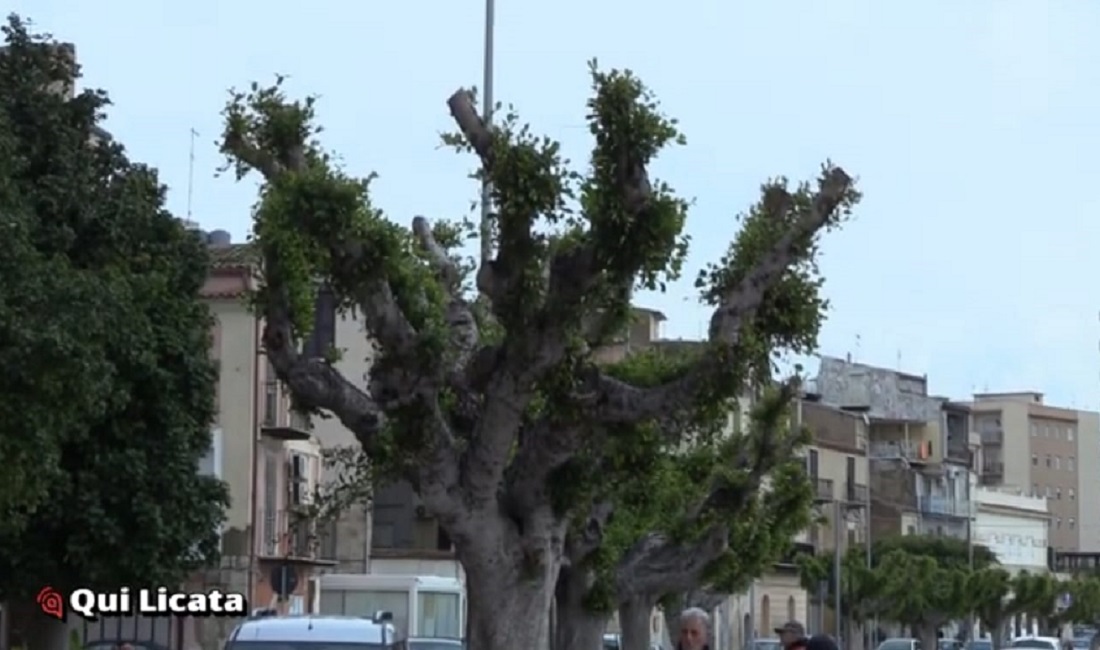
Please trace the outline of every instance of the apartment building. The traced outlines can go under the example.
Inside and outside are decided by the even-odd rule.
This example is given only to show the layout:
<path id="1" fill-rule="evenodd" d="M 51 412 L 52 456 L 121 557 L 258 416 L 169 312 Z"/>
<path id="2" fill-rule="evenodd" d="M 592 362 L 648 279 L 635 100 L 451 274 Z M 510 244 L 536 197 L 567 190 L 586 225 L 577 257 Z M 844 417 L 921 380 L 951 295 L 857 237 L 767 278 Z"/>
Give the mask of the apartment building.
<path id="1" fill-rule="evenodd" d="M 982 441 L 981 475 L 980 482 L 984 485 L 1020 487 L 1033 496 L 1045 498 L 1051 515 L 1049 542 L 1056 551 L 1079 551 L 1081 539 L 1079 525 L 1081 517 L 1078 491 L 1081 484 L 1078 465 L 1079 432 L 1082 418 L 1078 411 L 1046 405 L 1040 392 L 977 393 L 971 405 L 974 415 L 974 422 Z"/>
<path id="2" fill-rule="evenodd" d="M 1050 516 L 1045 497 L 1032 496 L 1027 489 L 1008 486 L 987 486 L 975 485 L 973 493 L 976 506 L 973 541 L 990 549 L 996 556 L 999 563 L 1010 572 L 1046 573 L 1048 569 L 1049 524 Z"/>
<path id="3" fill-rule="evenodd" d="M 1078 513 L 1078 550 L 1082 552 L 1100 553 L 1100 470 L 1100 414 L 1088 411 L 1078 411 L 1077 445 Z"/>
<path id="4" fill-rule="evenodd" d="M 806 452 L 808 473 L 814 485 L 815 507 L 820 519 L 809 532 L 809 542 L 818 553 L 846 553 L 855 548 L 865 548 L 869 540 L 868 534 L 870 495 L 868 486 L 870 467 L 868 456 L 868 425 L 861 416 L 821 402 L 819 394 L 807 393 L 797 404 L 797 421 L 809 429 L 814 440 Z M 807 623 L 815 633 L 824 633 L 850 639 L 858 646 L 857 635 L 850 634 L 851 622 L 843 622 L 849 629 L 836 630 L 832 601 L 824 597 L 824 584 L 821 589 L 809 595 Z"/>
<path id="5" fill-rule="evenodd" d="M 859 416 L 867 427 L 871 482 L 871 519 L 872 537 L 901 534 L 947 535 L 962 538 L 967 536 L 973 509 L 969 493 L 972 458 L 979 444 L 979 437 L 971 432 L 969 406 L 929 395 L 926 377 L 830 357 L 822 357 L 813 388 L 823 403 Z"/>

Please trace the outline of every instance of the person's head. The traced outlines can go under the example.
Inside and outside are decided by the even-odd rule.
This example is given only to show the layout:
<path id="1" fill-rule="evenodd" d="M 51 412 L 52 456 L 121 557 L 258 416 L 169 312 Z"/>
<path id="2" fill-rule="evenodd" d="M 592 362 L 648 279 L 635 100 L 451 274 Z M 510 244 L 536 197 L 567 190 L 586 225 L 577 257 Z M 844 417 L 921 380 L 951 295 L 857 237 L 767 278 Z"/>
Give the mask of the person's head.
<path id="1" fill-rule="evenodd" d="M 681 613 L 679 622 L 680 626 L 679 633 L 679 650 L 702 650 L 707 644 L 707 633 L 709 621 L 709 615 L 703 610 L 699 608 L 689 608 Z"/>
<path id="2" fill-rule="evenodd" d="M 792 620 L 780 627 L 775 628 L 775 631 L 779 637 L 781 643 L 784 647 L 788 647 L 792 644 L 805 638 L 805 628 L 800 622 Z"/>

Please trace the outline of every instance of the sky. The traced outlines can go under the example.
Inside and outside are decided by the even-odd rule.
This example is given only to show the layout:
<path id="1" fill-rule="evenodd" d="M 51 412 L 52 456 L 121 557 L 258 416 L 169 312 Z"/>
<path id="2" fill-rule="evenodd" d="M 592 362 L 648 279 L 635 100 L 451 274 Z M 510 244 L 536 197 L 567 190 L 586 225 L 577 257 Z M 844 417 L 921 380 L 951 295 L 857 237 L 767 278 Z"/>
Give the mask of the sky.
<path id="1" fill-rule="evenodd" d="M 679 119 L 689 143 L 662 156 L 651 171 L 694 202 L 687 228 L 693 239 L 688 272 L 664 294 L 640 295 L 637 302 L 666 313 L 665 336 L 691 338 L 703 335 L 710 313 L 698 304 L 692 281 L 700 266 L 719 258 L 736 232 L 735 216 L 756 200 L 760 183 L 777 175 L 809 180 L 827 158 L 858 176 L 864 197 L 851 224 L 824 240 L 822 266 L 831 310 L 820 339 L 820 353 L 929 376 L 930 391 L 962 400 L 974 391 L 1039 390 L 1051 404 L 1100 409 L 1100 296 L 1095 289 L 1100 249 L 1100 199 L 1088 188 L 1100 174 L 1100 3 L 1087 0 L 800 0 L 683 0 L 673 3 L 561 0 L 551 3 L 496 0 L 494 91 L 536 129 L 560 140 L 571 159 L 584 162 L 590 144 L 584 124 L 588 60 L 637 72 L 658 95 L 667 113 Z M 220 112 L 229 88 L 288 74 L 292 93 L 319 95 L 325 141 L 355 173 L 378 172 L 373 202 L 403 224 L 417 214 L 448 219 L 466 215 L 478 188 L 466 176 L 475 161 L 439 147 L 439 133 L 453 129 L 444 101 L 459 86 L 482 86 L 485 22 L 483 0 L 406 0 L 402 2 L 243 0 L 139 1 L 15 0 L 13 10 L 76 48 L 87 86 L 107 89 L 114 102 L 105 125 L 128 149 L 132 158 L 156 166 L 169 190 L 169 208 L 211 229 L 223 228 L 241 241 L 248 232 L 256 184 L 215 177 Z M 191 130 L 198 132 L 191 164 Z"/>

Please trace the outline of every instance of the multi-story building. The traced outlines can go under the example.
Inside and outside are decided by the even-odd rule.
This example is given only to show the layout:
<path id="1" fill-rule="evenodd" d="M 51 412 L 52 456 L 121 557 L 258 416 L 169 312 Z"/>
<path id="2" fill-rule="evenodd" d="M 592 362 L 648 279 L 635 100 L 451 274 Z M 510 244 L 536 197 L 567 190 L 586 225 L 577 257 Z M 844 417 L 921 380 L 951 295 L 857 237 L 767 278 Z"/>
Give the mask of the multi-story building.
<path id="1" fill-rule="evenodd" d="M 973 493 L 976 509 L 973 538 L 974 543 L 984 545 L 993 552 L 1002 566 L 1011 572 L 1045 573 L 1048 567 L 1049 525 L 1050 515 L 1045 497 L 1032 496 L 1028 491 L 1021 488 L 975 485 Z"/>
<path id="2" fill-rule="evenodd" d="M 926 377 L 870 366 L 832 357 L 822 357 L 814 387 L 822 402 L 860 416 L 867 426 L 871 469 L 871 517 L 872 537 L 901 534 L 924 534 L 966 537 L 973 514 L 969 491 L 972 458 L 979 439 L 970 432 L 970 416 L 967 407 L 928 394 Z"/>
<path id="3" fill-rule="evenodd" d="M 1078 508 L 1078 549 L 1083 552 L 1100 552 L 1100 471 L 1096 471 L 1100 463 L 1100 414 L 1093 412 L 1078 412 L 1077 450 Z"/>
<path id="4" fill-rule="evenodd" d="M 868 455 L 868 427 L 862 416 L 822 403 L 819 395 L 808 393 L 798 403 L 796 421 L 807 427 L 813 435 L 813 442 L 806 452 L 807 469 L 814 486 L 815 506 L 820 519 L 809 532 L 809 542 L 817 552 L 847 554 L 851 549 L 865 548 L 869 540 L 868 531 L 870 503 L 868 484 L 870 469 Z M 814 633 L 825 633 L 856 641 L 849 630 L 836 630 L 835 617 L 831 601 L 825 597 L 825 584 L 818 592 L 810 594 L 807 621 Z"/>
<path id="5" fill-rule="evenodd" d="M 975 394 L 972 404 L 975 426 L 982 439 L 981 483 L 987 485 L 1002 485 L 1022 488 L 1034 496 L 1046 498 L 1051 515 L 1049 542 L 1056 551 L 1077 551 L 1080 543 L 1078 490 L 1080 485 L 1078 462 L 1078 433 L 1082 419 L 1078 411 L 1051 406 L 1044 403 L 1042 394 L 1037 392 Z"/>

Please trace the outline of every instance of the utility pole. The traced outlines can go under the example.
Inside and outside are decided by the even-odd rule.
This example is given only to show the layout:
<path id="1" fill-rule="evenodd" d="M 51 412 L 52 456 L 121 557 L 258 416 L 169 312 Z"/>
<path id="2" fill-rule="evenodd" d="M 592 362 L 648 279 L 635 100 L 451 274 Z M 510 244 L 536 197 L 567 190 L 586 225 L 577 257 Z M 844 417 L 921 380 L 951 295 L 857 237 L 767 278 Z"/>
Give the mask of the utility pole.
<path id="1" fill-rule="evenodd" d="M 843 619 L 841 609 L 842 574 L 841 576 L 842 565 L 841 561 L 842 529 L 846 522 L 846 502 L 838 499 L 835 504 L 834 545 L 834 602 L 835 636 L 838 644 L 842 644 L 842 625 Z"/>
<path id="2" fill-rule="evenodd" d="M 486 0 L 485 9 L 485 19 L 483 81 L 483 117 L 487 125 L 491 125 L 494 107 L 493 90 L 495 0 Z M 481 210 L 479 227 L 480 247 L 480 261 L 483 266 L 492 258 L 491 188 L 488 178 L 482 178 L 481 189 Z"/>

